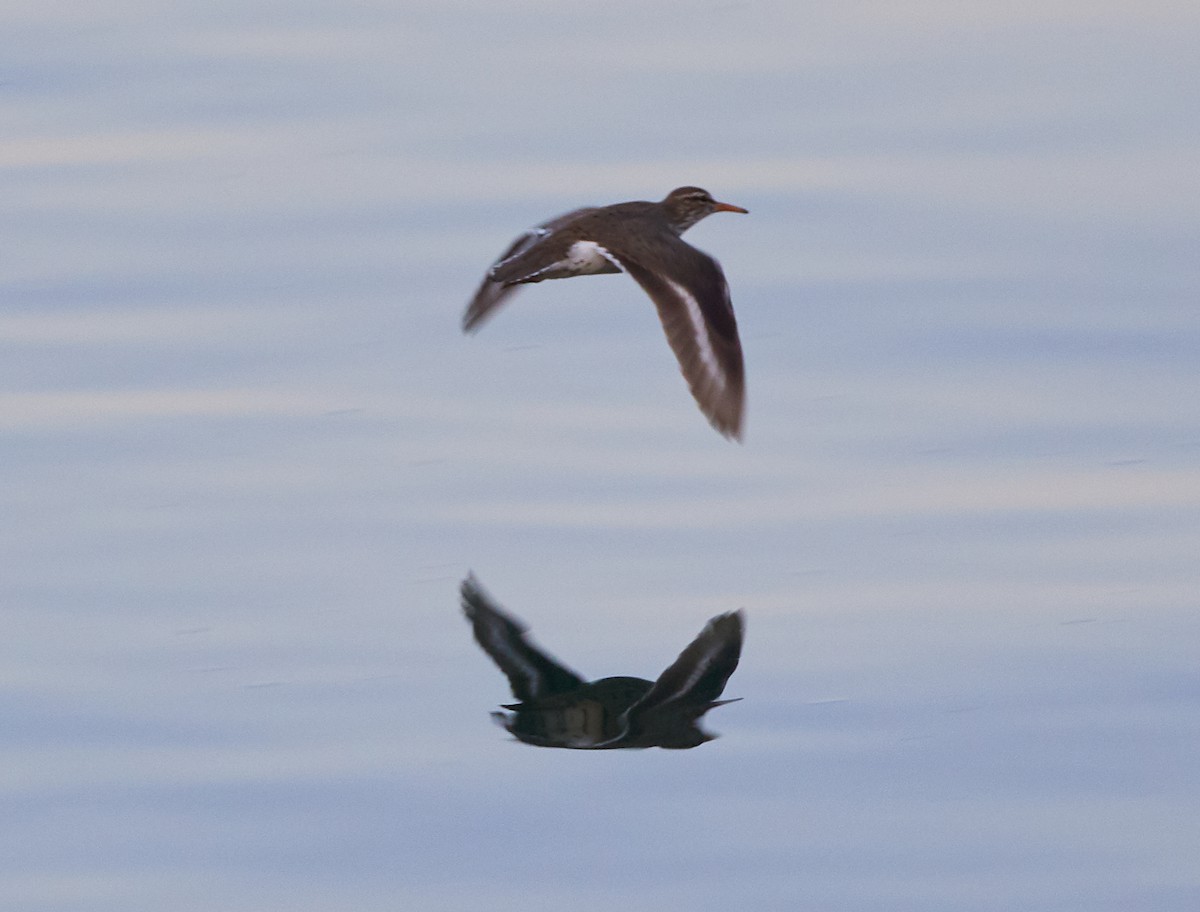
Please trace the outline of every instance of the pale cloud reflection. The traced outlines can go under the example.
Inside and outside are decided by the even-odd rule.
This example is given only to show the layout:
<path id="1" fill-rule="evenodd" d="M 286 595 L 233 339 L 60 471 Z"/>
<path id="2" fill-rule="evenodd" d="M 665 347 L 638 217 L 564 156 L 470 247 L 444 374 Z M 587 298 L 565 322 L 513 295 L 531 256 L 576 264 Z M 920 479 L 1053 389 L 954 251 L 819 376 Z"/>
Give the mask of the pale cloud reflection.
<path id="1" fill-rule="evenodd" d="M 260 328 L 272 317 L 264 313 L 211 307 L 201 309 L 188 309 L 169 307 L 128 309 L 110 308 L 100 311 L 92 309 L 47 313 L 0 314 L 0 337 L 9 345 L 59 347 L 124 344 L 143 344 L 172 345 L 227 341 L 231 333 L 241 333 L 252 327 Z"/>
<path id="2" fill-rule="evenodd" d="M 80 430 L 99 425 L 114 426 L 134 421 L 180 418 L 242 418 L 256 416 L 309 416 L 337 408 L 335 399 L 320 400 L 292 391 L 237 388 L 224 389 L 185 389 L 77 391 L 0 394 L 0 428 L 28 431 Z"/>
<path id="3" fill-rule="evenodd" d="M 786 495 L 742 493 L 726 497 L 710 494 L 672 499 L 660 496 L 626 501 L 605 498 L 604 502 L 545 501 L 524 497 L 518 501 L 487 501 L 442 509 L 432 508 L 427 517 L 440 522 L 459 523 L 474 521 L 504 526 L 553 528 L 734 530 L 739 527 L 763 528 L 774 525 L 861 519 L 949 519 L 962 516 L 991 516 L 1051 514 L 1074 511 L 1139 511 L 1200 509 L 1200 475 L 1192 471 L 1149 471 L 1132 474 L 1115 471 L 1053 471 L 1038 469 L 1025 472 L 956 474 L 948 471 L 896 472 L 864 484 L 856 483 L 852 490 L 823 490 Z"/>
<path id="4" fill-rule="evenodd" d="M 699 3 L 269 2 L 54 4 L 17 0 L 0 12 L 1 228 L 0 729 L 0 907 L 51 911 L 529 909 L 531 896 L 578 912 L 650 908 L 1125 911 L 1192 912 L 1198 905 L 1195 765 L 1200 517 L 1197 267 L 1196 4 L 1095 2 Z M 682 628 L 742 608 L 750 631 L 726 736 L 695 757 L 533 757 L 478 726 L 479 696 L 496 682 L 462 635 L 456 586 L 470 569 L 538 618 L 537 629 L 589 674 L 655 674 Z M 690 405 L 652 309 L 626 275 L 529 288 L 485 336 L 463 338 L 458 321 L 481 271 L 525 224 L 581 204 L 654 197 L 694 182 L 752 211 L 744 220 L 699 225 L 689 239 L 722 259 L 748 358 L 746 445 L 719 440 Z"/>
<path id="5" fill-rule="evenodd" d="M 636 161 L 588 162 L 548 158 L 510 162 L 497 174 L 470 163 L 377 151 L 390 135 L 375 122 L 337 117 L 320 135 L 300 134 L 292 125 L 222 127 L 205 130 L 189 127 L 127 133 L 18 138 L 0 140 L 0 168 L 26 170 L 37 184 L 46 183 L 45 169 L 54 167 L 203 164 L 204 169 L 173 188 L 140 178 L 141 194 L 118 194 L 110 188 L 64 183 L 59 191 L 52 182 L 42 190 L 44 204 L 69 199 L 86 210 L 98 208 L 137 211 L 152 199 L 163 205 L 171 201 L 198 206 L 217 202 L 198 190 L 195 181 L 230 183 L 224 169 L 233 164 L 242 178 L 237 198 L 242 205 L 268 202 L 296 210 L 381 199 L 426 205 L 467 201 L 532 205 L 529 200 L 557 198 L 565 205 L 637 196 L 659 197 L 685 179 L 721 189 L 722 194 L 782 195 L 839 192 L 905 202 L 939 201 L 957 210 L 980 209 L 998 214 L 1092 220 L 1101 205 L 1106 217 L 1180 219 L 1190 214 L 1200 181 L 1187 148 L 1069 150 L 1060 152 L 975 151 L 863 154 L 662 158 L 657 156 Z M 297 156 L 304 157 L 305 194 L 296 196 Z"/>

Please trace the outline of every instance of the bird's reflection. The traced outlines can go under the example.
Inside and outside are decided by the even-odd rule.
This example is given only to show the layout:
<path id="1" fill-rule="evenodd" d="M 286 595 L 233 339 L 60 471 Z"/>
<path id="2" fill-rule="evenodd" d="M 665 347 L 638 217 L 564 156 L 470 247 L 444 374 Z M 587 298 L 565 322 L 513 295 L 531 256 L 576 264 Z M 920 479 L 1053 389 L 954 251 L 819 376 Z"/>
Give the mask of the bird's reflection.
<path id="1" fill-rule="evenodd" d="M 461 585 L 462 605 L 478 643 L 507 676 L 517 703 L 503 705 L 513 712 L 494 712 L 492 717 L 519 740 L 537 746 L 582 749 L 601 749 L 658 747 L 676 749 L 693 748 L 716 737 L 700 727 L 699 719 L 711 708 L 735 701 L 718 699 L 738 663 L 743 640 L 744 618 L 741 610 L 714 617 L 655 682 L 633 677 L 610 677 L 589 682 L 530 643 L 523 624 L 500 609 L 470 575 Z"/>

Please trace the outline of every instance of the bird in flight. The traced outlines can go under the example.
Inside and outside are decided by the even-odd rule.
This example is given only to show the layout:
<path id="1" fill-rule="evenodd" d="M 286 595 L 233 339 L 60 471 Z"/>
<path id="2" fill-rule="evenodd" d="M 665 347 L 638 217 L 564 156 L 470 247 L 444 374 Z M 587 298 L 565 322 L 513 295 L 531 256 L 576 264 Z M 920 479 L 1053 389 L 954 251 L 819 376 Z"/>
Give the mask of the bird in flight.
<path id="1" fill-rule="evenodd" d="M 689 186 L 675 189 L 659 202 L 638 201 L 577 209 L 529 230 L 516 239 L 489 270 L 463 316 L 463 331 L 473 332 L 521 285 L 582 275 L 628 272 L 654 302 L 670 345 L 697 404 L 714 428 L 728 438 L 741 439 L 745 392 L 743 357 L 728 286 L 719 262 L 681 239 L 683 232 L 713 212 L 747 213 L 747 209 L 714 200 L 706 190 Z"/>

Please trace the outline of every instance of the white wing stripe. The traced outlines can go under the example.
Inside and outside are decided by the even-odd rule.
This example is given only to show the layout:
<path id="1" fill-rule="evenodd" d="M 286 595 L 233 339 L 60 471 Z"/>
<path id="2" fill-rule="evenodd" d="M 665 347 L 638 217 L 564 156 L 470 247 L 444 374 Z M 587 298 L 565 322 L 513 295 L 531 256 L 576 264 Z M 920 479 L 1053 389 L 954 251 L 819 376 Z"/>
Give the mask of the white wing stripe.
<path id="1" fill-rule="evenodd" d="M 707 372 L 717 385 L 723 389 L 726 385 L 726 378 L 716 353 L 712 346 L 707 326 L 697 300 L 685 287 L 666 276 L 660 276 L 675 293 L 683 304 L 691 324 L 701 359 Z"/>
<path id="2" fill-rule="evenodd" d="M 614 266 L 624 273 L 625 268 L 618 258 L 611 253 L 608 249 L 596 243 L 595 248 L 597 253 L 606 259 Z"/>
<path id="3" fill-rule="evenodd" d="M 494 274 L 497 270 L 523 253 L 531 246 L 531 242 L 545 233 L 545 229 L 533 228 L 525 231 L 514 244 L 511 253 L 496 262 L 489 270 L 489 275 Z"/>
<path id="4" fill-rule="evenodd" d="M 534 664 L 527 660 L 520 650 L 514 647 L 513 641 L 514 636 L 505 626 L 488 618 L 488 628 L 490 643 L 495 652 L 506 659 L 526 677 L 531 694 L 536 697 L 542 695 L 543 687 L 542 677 Z"/>

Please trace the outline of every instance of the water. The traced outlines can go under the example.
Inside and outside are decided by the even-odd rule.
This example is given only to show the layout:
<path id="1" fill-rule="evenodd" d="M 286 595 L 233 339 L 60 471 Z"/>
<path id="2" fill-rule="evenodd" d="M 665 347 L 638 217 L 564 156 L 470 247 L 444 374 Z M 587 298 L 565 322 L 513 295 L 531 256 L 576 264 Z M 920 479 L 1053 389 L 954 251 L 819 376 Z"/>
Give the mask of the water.
<path id="1" fill-rule="evenodd" d="M 120 3 L 67 11 L 18 2 L 3 13 L 0 376 L 2 600 L 6 633 L 0 640 L 0 899 L 17 910 L 633 909 L 1193 910 L 1200 899 L 1200 796 L 1195 784 L 1200 508 L 1197 286 L 1196 13 L 1183 5 L 957 5 L 619 4 L 575 9 L 542 4 L 275 4 L 255 2 L 198 7 Z M 695 410 L 645 297 L 627 276 L 600 276 L 527 288 L 475 337 L 462 337 L 458 318 L 484 269 L 520 229 L 578 205 L 658 196 L 690 182 L 752 212 L 704 221 L 687 238 L 720 259 L 732 285 L 748 367 L 746 444 L 723 441 Z M 470 571 L 552 651 L 585 676 L 658 675 L 712 615 L 744 608 L 748 624 L 742 662 L 705 725 L 722 736 L 692 751 L 553 751 L 513 743 L 487 716 L 512 695 L 460 616 L 457 586 Z"/>

